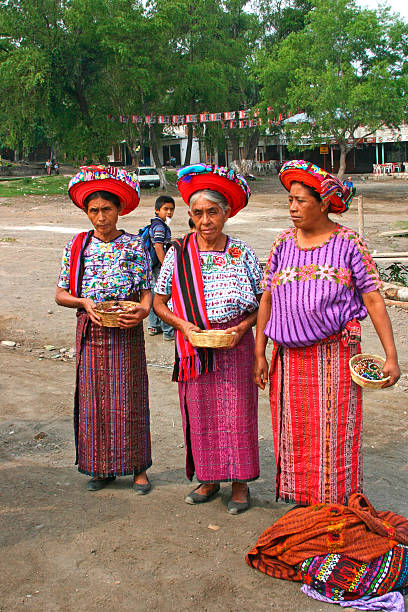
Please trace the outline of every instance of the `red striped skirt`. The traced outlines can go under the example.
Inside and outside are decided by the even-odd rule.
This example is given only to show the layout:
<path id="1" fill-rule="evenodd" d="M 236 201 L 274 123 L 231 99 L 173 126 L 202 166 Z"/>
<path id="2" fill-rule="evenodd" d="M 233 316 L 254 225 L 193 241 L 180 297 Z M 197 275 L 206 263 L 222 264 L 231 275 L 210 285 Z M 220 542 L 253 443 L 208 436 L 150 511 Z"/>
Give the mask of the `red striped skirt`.
<path id="1" fill-rule="evenodd" d="M 257 408 L 258 396 L 252 373 L 253 366 L 254 340 L 252 330 L 249 330 L 235 348 L 228 350 L 216 349 L 217 371 L 199 375 L 196 379 L 178 383 L 186 450 L 186 476 L 191 480 L 195 472 L 199 482 L 250 481 L 259 477 L 259 462 Z M 243 317 L 224 324 L 214 324 L 213 328 L 224 329 L 237 324 Z"/>
<path id="2" fill-rule="evenodd" d="M 277 476 L 276 497 L 281 499 L 299 504 L 330 503 L 345 503 L 352 492 L 362 492 L 362 464 L 361 441 L 362 419 L 362 389 L 352 381 L 348 365 L 351 357 L 360 352 L 360 343 L 347 344 L 337 338 L 304 348 L 287 348 L 275 345 L 270 369 L 270 398 Z"/>
<path id="3" fill-rule="evenodd" d="M 148 384 L 143 329 L 142 323 L 128 331 L 116 328 L 99 327 L 91 323 L 87 314 L 79 310 L 78 315 L 76 340 L 77 360 L 77 380 L 74 418 L 78 468 L 80 472 L 93 476 L 115 476 L 137 474 L 151 466 L 151 450 L 148 393 Z"/>

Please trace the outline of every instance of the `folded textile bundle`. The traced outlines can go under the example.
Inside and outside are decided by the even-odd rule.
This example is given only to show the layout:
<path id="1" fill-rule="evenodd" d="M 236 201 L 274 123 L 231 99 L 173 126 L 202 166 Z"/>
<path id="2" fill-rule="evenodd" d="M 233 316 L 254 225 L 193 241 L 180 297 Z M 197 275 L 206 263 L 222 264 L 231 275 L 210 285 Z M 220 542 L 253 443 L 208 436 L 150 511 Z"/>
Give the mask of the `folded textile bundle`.
<path id="1" fill-rule="evenodd" d="M 307 559 L 298 566 L 303 582 L 322 595 L 335 602 L 358 599 L 363 596 L 381 595 L 404 588 L 408 585 L 408 546 L 398 545 L 369 563 L 360 562 L 342 554 L 331 554 L 324 556 L 318 556 Z"/>
<path id="2" fill-rule="evenodd" d="M 352 607 L 353 609 L 383 612 L 405 612 L 404 600 L 402 594 L 397 592 L 388 593 L 377 597 L 365 597 L 361 599 L 350 601 L 334 602 L 329 598 L 322 595 L 307 585 L 302 585 L 301 590 L 303 593 L 316 600 L 328 603 L 337 603 L 342 607 Z"/>
<path id="3" fill-rule="evenodd" d="M 341 554 L 363 563 L 370 563 L 387 553 L 399 544 L 408 545 L 408 520 L 392 512 L 377 512 L 363 494 L 351 494 L 348 507 L 338 504 L 321 504 L 304 508 L 294 509 L 282 517 L 261 535 L 256 545 L 247 555 L 246 560 L 249 565 L 273 577 L 289 580 L 302 581 L 303 577 L 299 566 L 305 559 L 333 554 Z"/>

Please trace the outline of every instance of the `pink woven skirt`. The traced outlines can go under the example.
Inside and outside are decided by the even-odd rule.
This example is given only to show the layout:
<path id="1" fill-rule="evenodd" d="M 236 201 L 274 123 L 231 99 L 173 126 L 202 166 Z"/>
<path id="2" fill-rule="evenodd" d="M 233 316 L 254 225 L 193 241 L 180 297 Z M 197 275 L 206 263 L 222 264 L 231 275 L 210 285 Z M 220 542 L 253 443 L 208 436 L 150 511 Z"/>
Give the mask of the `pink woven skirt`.
<path id="1" fill-rule="evenodd" d="M 253 332 L 249 330 L 242 338 L 239 344 L 234 349 L 216 349 L 217 370 L 206 374 L 202 374 L 195 379 L 179 383 L 179 393 L 186 449 L 186 476 L 191 480 L 195 472 L 199 482 L 248 481 L 258 478 L 259 474 L 258 428 L 257 415 L 258 392 L 252 376 L 254 348 Z M 214 329 L 224 329 L 236 325 L 243 317 L 224 324 L 213 324 Z"/>

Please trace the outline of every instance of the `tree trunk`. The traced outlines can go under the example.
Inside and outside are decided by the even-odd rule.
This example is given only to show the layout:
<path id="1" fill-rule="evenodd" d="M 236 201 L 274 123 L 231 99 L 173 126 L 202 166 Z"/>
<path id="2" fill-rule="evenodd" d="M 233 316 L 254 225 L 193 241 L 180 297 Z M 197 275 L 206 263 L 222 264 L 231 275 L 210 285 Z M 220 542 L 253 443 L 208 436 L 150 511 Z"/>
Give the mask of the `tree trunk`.
<path id="1" fill-rule="evenodd" d="M 140 142 L 136 142 L 130 141 L 128 144 L 131 156 L 133 166 L 138 167 L 140 164 L 141 157 L 143 153 L 144 146 L 144 142 L 141 140 Z"/>
<path id="2" fill-rule="evenodd" d="M 236 172 L 241 172 L 241 167 L 239 151 L 239 138 L 232 130 L 228 130 L 228 139 L 230 140 L 232 147 L 232 160 L 230 165 Z"/>
<path id="3" fill-rule="evenodd" d="M 132 166 L 138 167 L 140 163 L 141 153 L 142 149 L 141 146 L 139 147 L 133 143 L 129 143 L 129 148 L 131 156 L 132 164 Z"/>
<path id="4" fill-rule="evenodd" d="M 160 160 L 158 148 L 158 142 L 157 135 L 153 124 L 149 128 L 149 132 L 151 143 L 151 148 L 154 161 L 156 168 L 160 178 L 160 188 L 165 190 L 168 185 L 165 175 L 165 173 Z"/>
<path id="5" fill-rule="evenodd" d="M 258 129 L 250 133 L 244 143 L 243 158 L 241 161 L 241 171 L 244 176 L 251 173 L 253 169 L 253 161 L 255 156 L 256 148 L 258 144 L 259 140 L 259 134 Z"/>
<path id="6" fill-rule="evenodd" d="M 191 161 L 191 157 L 193 138 L 193 125 L 188 123 L 187 128 L 187 146 L 185 155 L 184 164 L 186 166 L 190 165 Z"/>
<path id="7" fill-rule="evenodd" d="M 144 151 L 144 143 L 145 139 L 144 128 L 137 127 L 136 131 L 133 129 L 129 129 L 127 139 L 130 152 L 132 160 L 132 165 L 138 167 Z"/>
<path id="8" fill-rule="evenodd" d="M 339 169 L 337 175 L 340 178 L 344 175 L 346 167 L 346 163 L 347 149 L 346 145 L 343 141 L 339 143 L 340 153 L 340 160 Z"/>
<path id="9" fill-rule="evenodd" d="M 259 139 L 259 131 L 254 129 L 249 135 L 245 142 L 243 155 L 244 159 L 249 160 L 254 160 L 255 156 L 256 149 L 258 145 Z"/>

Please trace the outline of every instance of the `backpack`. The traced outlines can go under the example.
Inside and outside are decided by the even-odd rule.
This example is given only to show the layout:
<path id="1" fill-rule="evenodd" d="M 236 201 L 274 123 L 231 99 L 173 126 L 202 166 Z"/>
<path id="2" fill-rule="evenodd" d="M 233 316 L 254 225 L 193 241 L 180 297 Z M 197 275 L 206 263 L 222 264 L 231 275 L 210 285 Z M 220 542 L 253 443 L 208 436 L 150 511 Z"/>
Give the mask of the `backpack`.
<path id="1" fill-rule="evenodd" d="M 150 223 L 139 230 L 138 234 L 142 239 L 145 245 L 145 246 L 149 253 L 151 261 L 151 267 L 154 267 L 159 262 L 151 237 L 150 233 L 151 223 Z"/>

